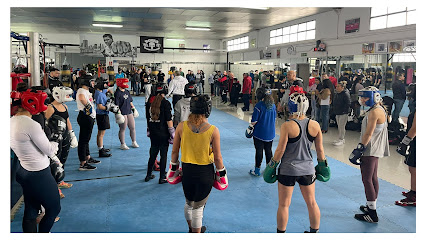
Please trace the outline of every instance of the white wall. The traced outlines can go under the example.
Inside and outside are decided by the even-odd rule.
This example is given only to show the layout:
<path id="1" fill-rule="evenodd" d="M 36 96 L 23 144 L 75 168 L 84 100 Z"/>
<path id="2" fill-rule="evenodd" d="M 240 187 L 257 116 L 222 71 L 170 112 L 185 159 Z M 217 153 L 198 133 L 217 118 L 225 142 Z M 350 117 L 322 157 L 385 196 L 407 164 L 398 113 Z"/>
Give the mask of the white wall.
<path id="1" fill-rule="evenodd" d="M 301 58 L 301 53 L 307 53 L 307 57 L 325 57 L 327 52 L 313 52 L 313 48 L 316 44 L 316 40 L 321 39 L 327 46 L 328 56 L 362 55 L 362 44 L 372 42 L 385 42 L 395 40 L 412 40 L 416 39 L 416 25 L 411 25 L 378 30 L 370 31 L 370 8 L 348 8 L 342 8 L 339 18 L 335 11 L 331 11 L 302 18 L 296 20 L 255 31 L 245 34 L 221 40 L 222 42 L 243 36 L 249 36 L 249 42 L 256 37 L 256 48 L 251 48 L 244 50 L 230 52 L 230 61 L 246 61 L 259 60 L 259 50 L 269 50 L 272 54 L 272 59 L 276 59 L 276 62 L 287 62 L 294 58 Z M 270 30 L 312 20 L 316 20 L 316 36 L 315 40 L 310 40 L 269 46 L 269 39 Z M 345 21 L 354 18 L 360 18 L 360 27 L 359 32 L 355 33 L 345 34 Z M 296 49 L 295 54 L 291 55 L 287 53 L 287 48 L 293 45 Z M 281 57 L 277 60 L 276 53 L 276 49 L 281 49 Z"/>

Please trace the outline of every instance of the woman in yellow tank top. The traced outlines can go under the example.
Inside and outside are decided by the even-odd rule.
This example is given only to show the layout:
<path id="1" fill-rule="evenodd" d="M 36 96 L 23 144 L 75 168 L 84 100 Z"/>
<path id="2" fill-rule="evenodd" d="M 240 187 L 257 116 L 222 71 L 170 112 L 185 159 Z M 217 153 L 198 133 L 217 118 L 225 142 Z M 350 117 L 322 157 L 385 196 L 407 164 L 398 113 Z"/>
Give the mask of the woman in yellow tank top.
<path id="1" fill-rule="evenodd" d="M 182 184 L 186 201 L 184 209 L 185 215 L 190 232 L 195 233 L 205 232 L 206 228 L 202 225 L 203 211 L 211 190 L 213 186 L 220 190 L 226 189 L 228 185 L 228 181 L 220 150 L 220 137 L 219 130 L 214 126 L 208 123 L 208 118 L 211 111 L 211 101 L 209 95 L 193 96 L 190 102 L 190 109 L 191 113 L 187 121 L 178 124 L 173 144 L 172 157 L 170 164 L 170 168 L 167 174 L 167 179 L 169 183 L 174 184 L 178 183 L 182 180 Z M 181 160 L 183 169 L 179 169 L 179 149 L 182 150 Z M 215 172 L 213 164 L 217 167 Z"/>

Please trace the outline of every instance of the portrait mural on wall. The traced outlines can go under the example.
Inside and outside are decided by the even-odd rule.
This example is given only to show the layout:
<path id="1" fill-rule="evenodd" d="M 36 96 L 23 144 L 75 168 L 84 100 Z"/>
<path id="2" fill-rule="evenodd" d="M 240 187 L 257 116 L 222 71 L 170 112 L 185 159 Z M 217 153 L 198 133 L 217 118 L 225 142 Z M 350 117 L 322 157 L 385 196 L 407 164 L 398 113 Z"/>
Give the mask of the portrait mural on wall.
<path id="1" fill-rule="evenodd" d="M 80 35 L 80 54 L 91 55 L 109 57 L 137 57 L 136 37 L 130 36 L 119 36 L 113 37 L 112 34 L 107 33 L 102 35 L 96 35 L 92 34 Z"/>

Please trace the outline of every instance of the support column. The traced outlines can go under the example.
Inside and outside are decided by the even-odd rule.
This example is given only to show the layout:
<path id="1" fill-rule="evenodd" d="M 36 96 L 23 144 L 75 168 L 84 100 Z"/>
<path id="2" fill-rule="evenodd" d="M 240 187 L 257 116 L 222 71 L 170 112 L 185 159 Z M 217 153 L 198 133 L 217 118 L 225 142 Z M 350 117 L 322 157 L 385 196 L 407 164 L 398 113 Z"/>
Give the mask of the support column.
<path id="1" fill-rule="evenodd" d="M 31 32 L 30 31 L 28 35 L 30 39 L 28 42 L 28 52 L 30 56 L 28 63 L 28 72 L 32 74 L 31 75 L 29 85 L 32 86 L 39 86 L 41 85 L 40 76 L 40 72 L 39 51 L 39 33 Z"/>

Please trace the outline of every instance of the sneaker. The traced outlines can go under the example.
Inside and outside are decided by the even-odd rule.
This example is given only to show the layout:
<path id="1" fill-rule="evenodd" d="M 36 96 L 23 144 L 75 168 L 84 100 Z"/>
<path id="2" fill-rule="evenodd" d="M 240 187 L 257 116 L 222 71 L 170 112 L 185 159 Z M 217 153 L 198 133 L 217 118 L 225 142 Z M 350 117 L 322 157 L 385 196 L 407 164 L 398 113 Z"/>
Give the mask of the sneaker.
<path id="1" fill-rule="evenodd" d="M 256 176 L 260 176 L 261 175 L 260 172 L 260 168 L 255 167 L 254 171 L 253 169 L 249 171 L 250 174 Z"/>
<path id="2" fill-rule="evenodd" d="M 167 181 L 166 178 L 160 178 L 159 180 L 159 184 L 163 184 L 168 182 Z"/>
<path id="3" fill-rule="evenodd" d="M 58 188 L 58 191 L 61 199 L 64 198 L 65 198 L 65 196 L 62 192 L 61 189 Z"/>
<path id="4" fill-rule="evenodd" d="M 139 148 L 139 146 L 135 140 L 133 143 L 132 141 L 132 147 L 135 148 Z"/>
<path id="5" fill-rule="evenodd" d="M 125 144 L 121 144 L 120 149 L 123 150 L 129 150 L 129 147 Z"/>
<path id="6" fill-rule="evenodd" d="M 411 192 L 408 192 L 406 198 L 403 199 L 398 201 L 395 201 L 395 204 L 401 206 L 416 206 L 416 194 Z"/>
<path id="7" fill-rule="evenodd" d="M 408 195 L 409 194 L 413 191 L 411 190 L 407 192 L 403 191 L 402 194 L 403 196 L 407 197 Z"/>
<path id="8" fill-rule="evenodd" d="M 88 160 L 87 159 L 87 163 L 93 164 L 97 164 L 101 163 L 101 161 L 91 158 Z"/>
<path id="9" fill-rule="evenodd" d="M 110 152 L 110 149 L 104 148 L 102 149 L 106 152 Z"/>
<path id="10" fill-rule="evenodd" d="M 342 140 L 338 140 L 332 143 L 334 146 L 340 146 L 344 144 L 344 141 Z"/>
<path id="11" fill-rule="evenodd" d="M 83 164 L 85 165 L 80 165 L 79 170 L 79 171 L 83 171 L 94 170 L 97 168 L 93 166 L 92 166 L 87 163 Z"/>
<path id="12" fill-rule="evenodd" d="M 371 223 L 377 223 L 379 219 L 378 218 L 376 210 L 369 209 L 367 205 L 367 207 L 361 205 L 360 210 L 364 212 L 363 214 L 355 214 L 355 216 L 354 216 L 357 220 L 364 221 Z M 367 210 L 367 212 L 364 211 Z"/>
<path id="13" fill-rule="evenodd" d="M 147 175 L 145 178 L 145 182 L 151 181 L 150 180 L 155 178 L 155 175 L 154 175 L 150 174 L 152 175 Z"/>
<path id="14" fill-rule="evenodd" d="M 201 229 L 201 233 L 205 233 L 206 229 L 206 226 L 202 226 Z M 188 232 L 188 233 L 192 233 L 192 229 L 190 228 Z"/>
<path id="15" fill-rule="evenodd" d="M 72 187 L 73 185 L 74 184 L 67 183 L 63 181 L 61 181 L 58 185 L 59 189 L 67 189 Z"/>
<path id="16" fill-rule="evenodd" d="M 107 152 L 103 149 L 100 150 L 99 151 L 99 156 L 100 158 L 105 157 L 110 157 L 113 155 Z"/>

